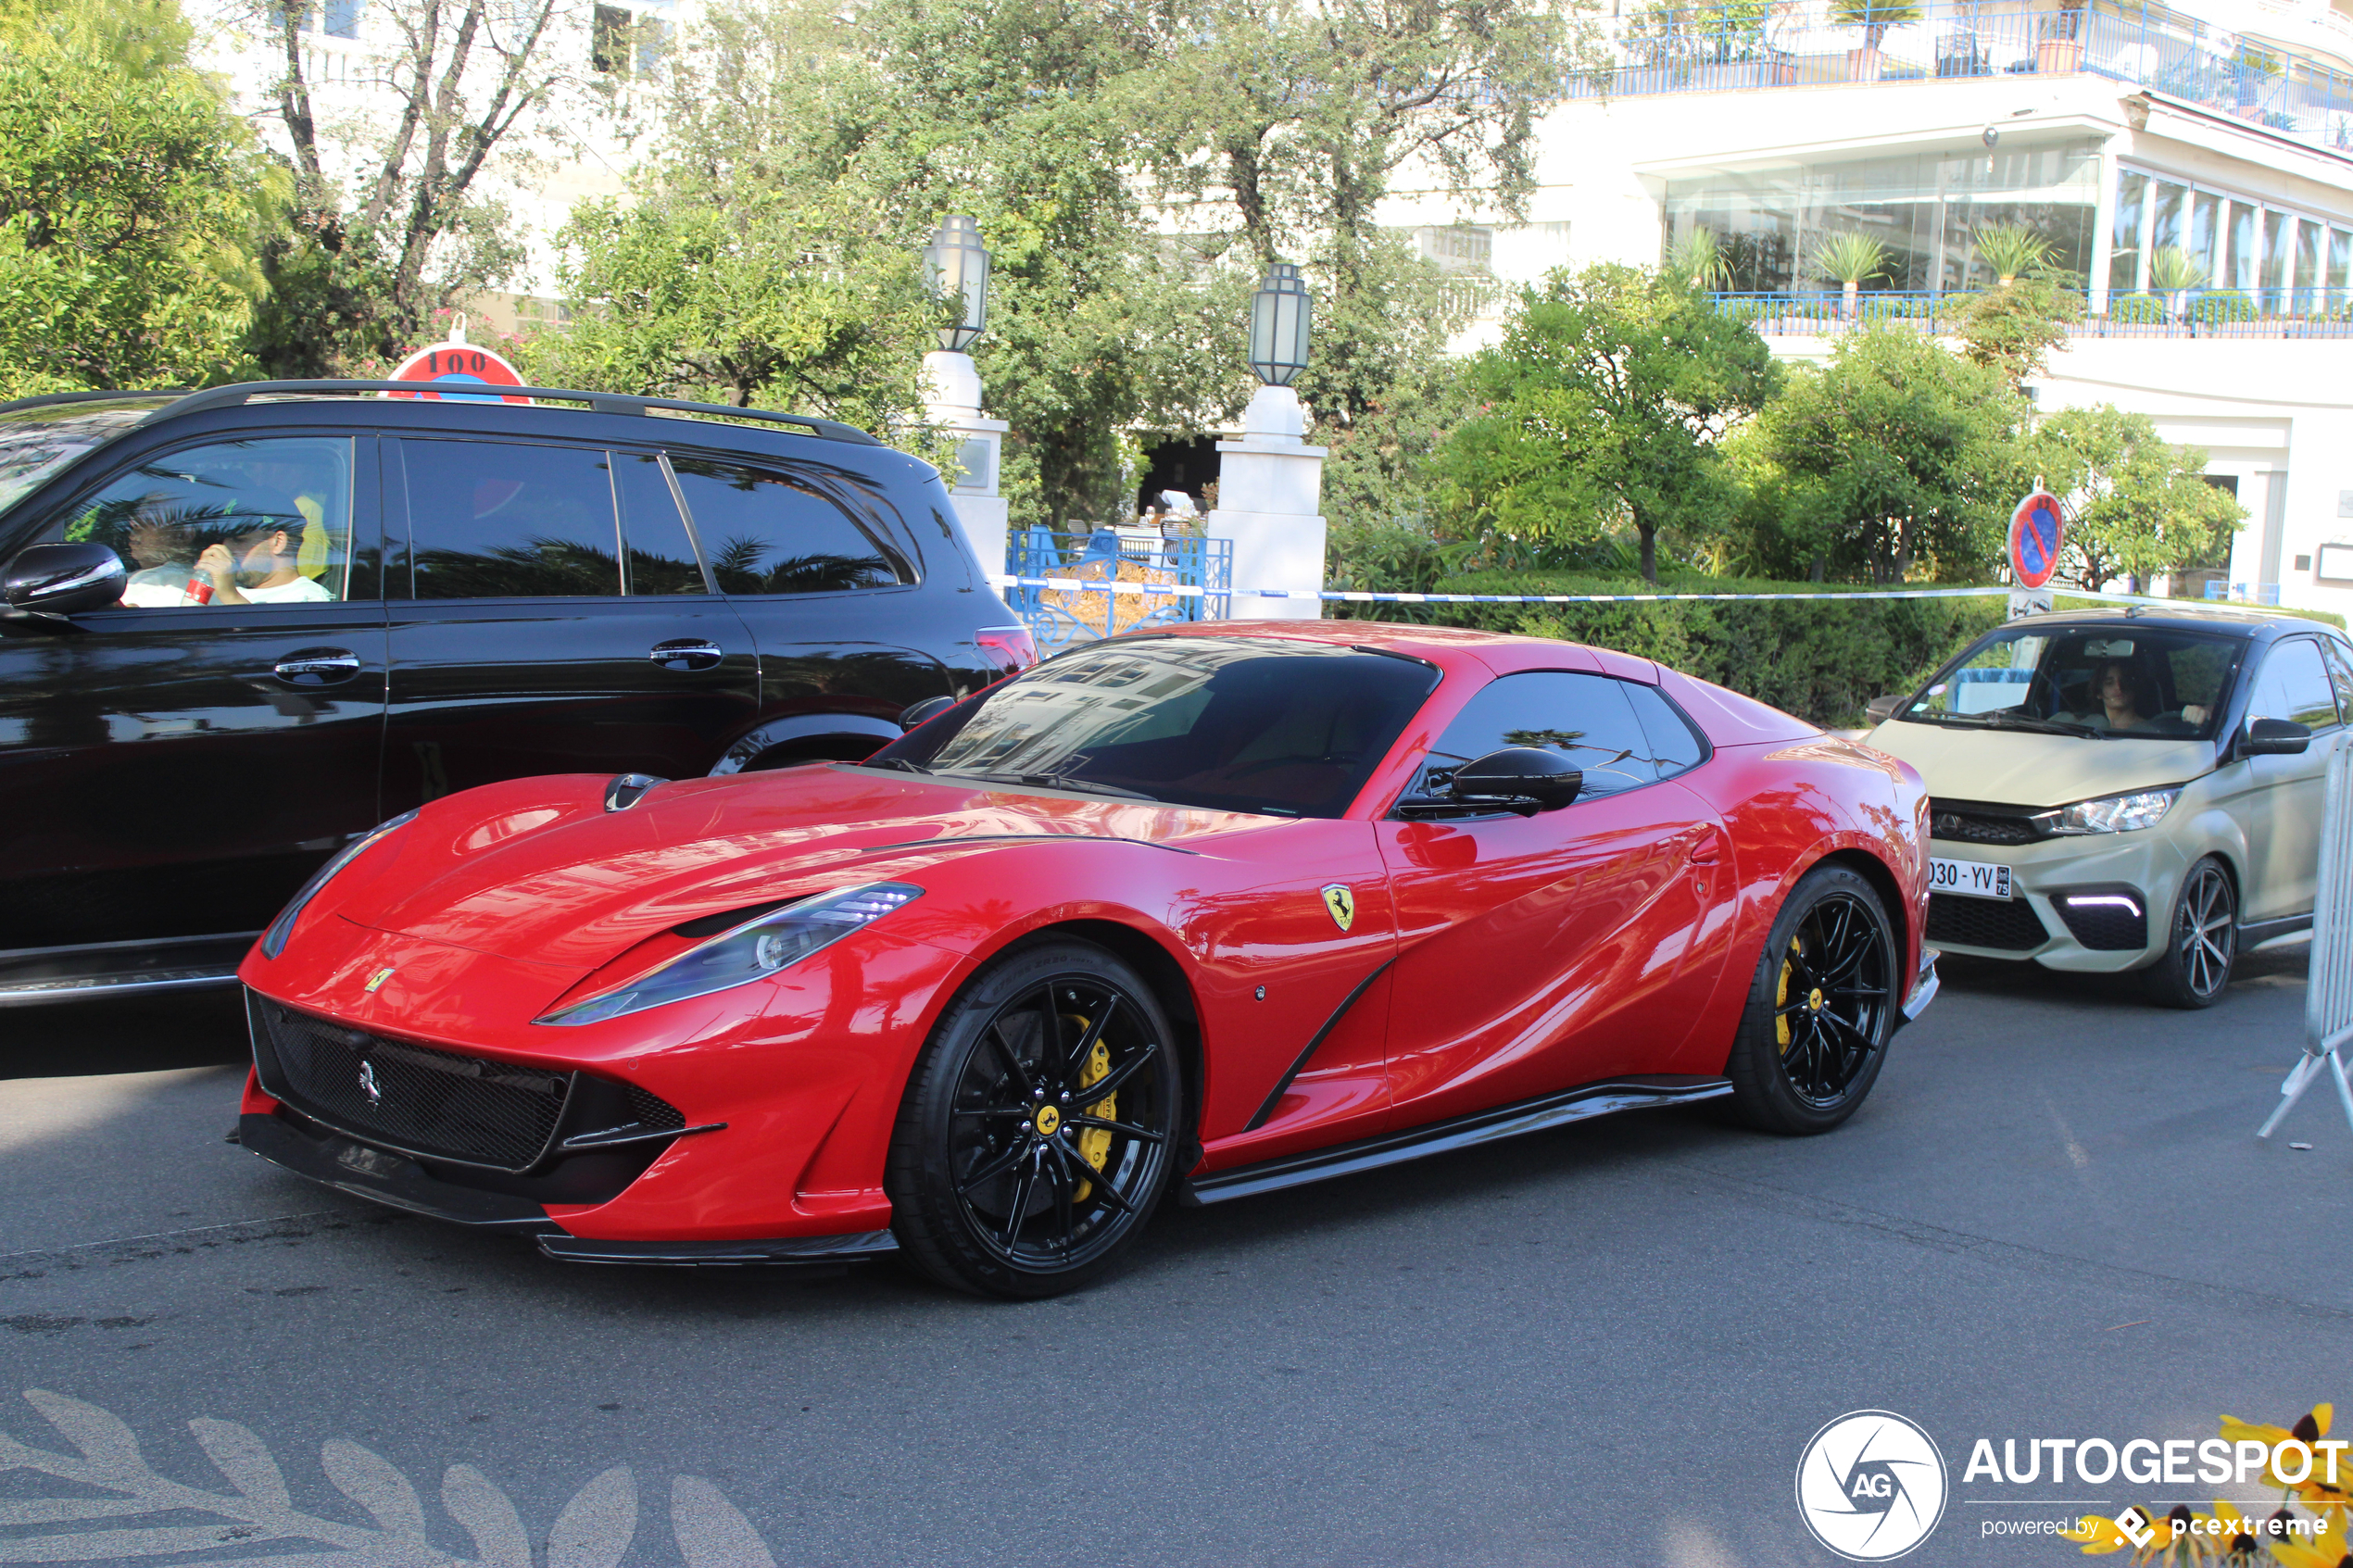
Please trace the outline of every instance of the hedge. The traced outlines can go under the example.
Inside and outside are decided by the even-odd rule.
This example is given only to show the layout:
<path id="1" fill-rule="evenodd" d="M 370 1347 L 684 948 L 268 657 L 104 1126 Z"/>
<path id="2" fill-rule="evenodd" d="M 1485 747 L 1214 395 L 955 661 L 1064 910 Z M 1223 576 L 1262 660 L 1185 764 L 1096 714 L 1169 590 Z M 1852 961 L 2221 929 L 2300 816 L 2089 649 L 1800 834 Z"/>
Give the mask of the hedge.
<path id="1" fill-rule="evenodd" d="M 1875 696 L 1913 691 L 1944 660 L 2007 617 L 2007 597 L 1989 594 L 1981 597 L 1733 602 L 1687 601 L 1570 605 L 1439 604 L 1415 608 L 1428 621 L 1558 638 L 1617 649 L 1657 660 L 1826 726 L 1855 727 L 1864 723 L 1863 708 Z M 1449 577 L 1436 583 L 1433 592 L 1496 595 L 1702 593 L 1866 594 L 1866 586 L 1665 574 L 1657 589 L 1632 576 L 1487 572 Z M 2326 611 L 2281 611 L 2343 626 L 2343 618 Z M 2055 608 L 2093 608 L 2100 602 L 2060 595 Z"/>

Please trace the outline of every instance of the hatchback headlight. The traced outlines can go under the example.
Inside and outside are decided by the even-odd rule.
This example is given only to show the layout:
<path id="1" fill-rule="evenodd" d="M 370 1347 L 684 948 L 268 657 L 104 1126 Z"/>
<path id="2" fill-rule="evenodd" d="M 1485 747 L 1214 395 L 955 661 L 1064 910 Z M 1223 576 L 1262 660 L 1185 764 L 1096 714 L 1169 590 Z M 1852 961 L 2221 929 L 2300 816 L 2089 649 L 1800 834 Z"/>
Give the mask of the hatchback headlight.
<path id="1" fill-rule="evenodd" d="M 419 810 L 411 809 L 380 824 L 335 854 L 308 881 L 264 932 L 259 944 L 263 957 L 274 960 L 282 951 L 301 911 L 334 876 L 371 845 L 417 818 Z"/>
<path id="2" fill-rule="evenodd" d="M 704 996 L 764 978 L 863 928 L 922 895 L 922 889 L 905 884 L 862 884 L 812 897 L 761 916 L 705 942 L 630 983 L 536 1019 L 540 1024 L 576 1026 L 637 1012 L 671 1002 Z"/>
<path id="3" fill-rule="evenodd" d="M 2180 787 L 2135 792 L 2077 802 L 2040 815 L 2045 831 L 2054 835 L 2076 835 L 2138 831 L 2154 826 L 2162 819 L 2180 794 Z"/>

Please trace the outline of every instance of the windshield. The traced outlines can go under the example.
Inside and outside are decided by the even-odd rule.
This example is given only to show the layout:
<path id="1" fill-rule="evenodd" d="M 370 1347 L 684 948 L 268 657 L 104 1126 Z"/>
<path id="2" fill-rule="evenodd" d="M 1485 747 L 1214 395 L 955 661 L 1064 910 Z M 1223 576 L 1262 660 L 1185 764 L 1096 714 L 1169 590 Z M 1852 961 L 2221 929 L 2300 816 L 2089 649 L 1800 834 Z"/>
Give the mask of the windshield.
<path id="1" fill-rule="evenodd" d="M 5 510 L 56 471 L 173 400 L 173 396 L 126 395 L 123 398 L 51 405 L 0 412 L 0 512 Z"/>
<path id="2" fill-rule="evenodd" d="M 2019 626 L 2000 630 L 1981 640 L 1937 673 L 1898 718 L 1905 721 L 2037 731 L 2097 738 L 2212 738 L 2245 644 L 2241 638 L 2109 621 L 2088 627 Z"/>
<path id="3" fill-rule="evenodd" d="M 1042 663 L 887 746 L 864 764 L 1220 809 L 1307 817 L 1337 817 L 1345 809 L 1439 681 L 1438 671 L 1414 659 L 1271 637 L 1156 636 L 1086 646 Z"/>

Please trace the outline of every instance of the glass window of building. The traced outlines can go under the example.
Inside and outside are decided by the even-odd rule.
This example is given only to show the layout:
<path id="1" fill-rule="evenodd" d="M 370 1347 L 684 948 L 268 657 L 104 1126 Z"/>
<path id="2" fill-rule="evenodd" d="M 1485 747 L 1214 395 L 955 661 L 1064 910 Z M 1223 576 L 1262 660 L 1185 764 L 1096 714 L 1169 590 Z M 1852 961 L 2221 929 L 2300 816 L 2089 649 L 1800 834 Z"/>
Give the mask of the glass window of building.
<path id="1" fill-rule="evenodd" d="M 2296 220 L 2292 215 L 2267 208 L 2263 220 L 2264 245 L 2260 284 L 2265 294 L 2266 308 L 2279 308 L 2287 283 Z"/>
<path id="2" fill-rule="evenodd" d="M 2327 287 L 2335 290 L 2353 289 L 2353 230 L 2343 228 L 2332 228 L 2329 236 L 2329 267 Z"/>
<path id="3" fill-rule="evenodd" d="M 2183 213 L 2189 193 L 2188 188 L 2181 184 L 2161 180 L 2156 182 L 2156 194 L 2152 214 L 2149 250 L 2152 260 L 2158 252 L 2182 246 L 2183 242 Z"/>
<path id="4" fill-rule="evenodd" d="M 2203 273 L 2202 283 L 2211 285 L 2220 275 L 2217 245 L 2221 227 L 2220 215 L 2222 199 L 2210 192 L 2196 191 L 2192 194 L 2186 247 Z"/>
<path id="5" fill-rule="evenodd" d="M 2253 289 L 2256 284 L 2259 250 L 2256 238 L 2259 209 L 2245 202 L 2233 201 L 2230 209 L 2226 253 L 2216 280 L 2220 286 L 2245 291 Z"/>
<path id="6" fill-rule="evenodd" d="M 2147 217 L 2149 177 L 2136 170 L 2120 170 L 2113 220 L 2108 287 L 2114 292 L 2132 292 L 2144 287 L 2141 236 Z"/>

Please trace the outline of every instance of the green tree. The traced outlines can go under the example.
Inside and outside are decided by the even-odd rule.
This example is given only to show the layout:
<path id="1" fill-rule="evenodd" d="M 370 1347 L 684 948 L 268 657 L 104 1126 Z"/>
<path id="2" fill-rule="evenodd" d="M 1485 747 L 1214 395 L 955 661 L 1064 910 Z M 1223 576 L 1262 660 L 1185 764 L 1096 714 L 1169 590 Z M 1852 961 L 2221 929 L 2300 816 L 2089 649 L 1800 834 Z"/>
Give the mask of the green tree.
<path id="1" fill-rule="evenodd" d="M 2046 484 L 2068 504 L 2062 573 L 2081 586 L 2095 591 L 2121 577 L 2139 594 L 2156 575 L 2220 563 L 2246 515 L 2233 495 L 2205 482 L 2206 451 L 2161 442 L 2150 416 L 2105 406 L 2058 411 L 2041 420 L 2032 438 L 2032 451 Z"/>
<path id="2" fill-rule="evenodd" d="M 1761 510 L 1782 561 L 1794 557 L 1817 581 L 1830 573 L 1884 584 L 1905 581 L 1924 564 L 1937 579 L 1975 580 L 1990 567 L 2000 547 L 2000 528 L 2023 481 L 2024 460 L 2018 435 L 2029 408 L 1998 370 L 1953 355 L 1930 339 L 1902 329 L 1877 329 L 1846 334 L 1827 367 L 1801 369 L 1738 445 L 1743 465 L 1755 486 L 1750 521 Z"/>
<path id="3" fill-rule="evenodd" d="M 2027 262 L 2024 271 L 1987 291 L 1958 296 L 1947 309 L 1944 325 L 1961 342 L 1965 355 L 1974 363 L 1998 370 L 2014 390 L 2022 390 L 2025 381 L 2043 372 L 2049 354 L 2066 344 L 2068 324 L 2082 320 L 2086 303 L 2070 278 L 2058 272 L 2038 257 Z"/>
<path id="4" fill-rule="evenodd" d="M 233 377 L 244 359 L 244 338 L 259 282 L 252 255 L 279 193 L 213 82 L 188 67 L 177 12 L 149 4 L 79 10 L 31 6 L 0 13 L 0 390 L 12 396 L 50 390 L 199 384 Z"/>
<path id="5" fill-rule="evenodd" d="M 1499 345 L 1477 358 L 1471 373 L 1489 408 L 1456 432 L 1441 460 L 1448 495 L 1466 522 L 1522 536 L 1596 537 L 1622 518 L 1637 532 L 1642 577 L 1657 582 L 1656 540 L 1663 528 L 1692 540 L 1720 531 L 1737 497 L 1725 474 L 1718 443 L 1730 426 L 1765 407 L 1781 383 L 1780 371 L 1755 329 L 1722 313 L 1675 280 L 1620 266 L 1599 266 L 1574 276 L 1556 270 L 1541 285 L 1523 290 Z"/>

